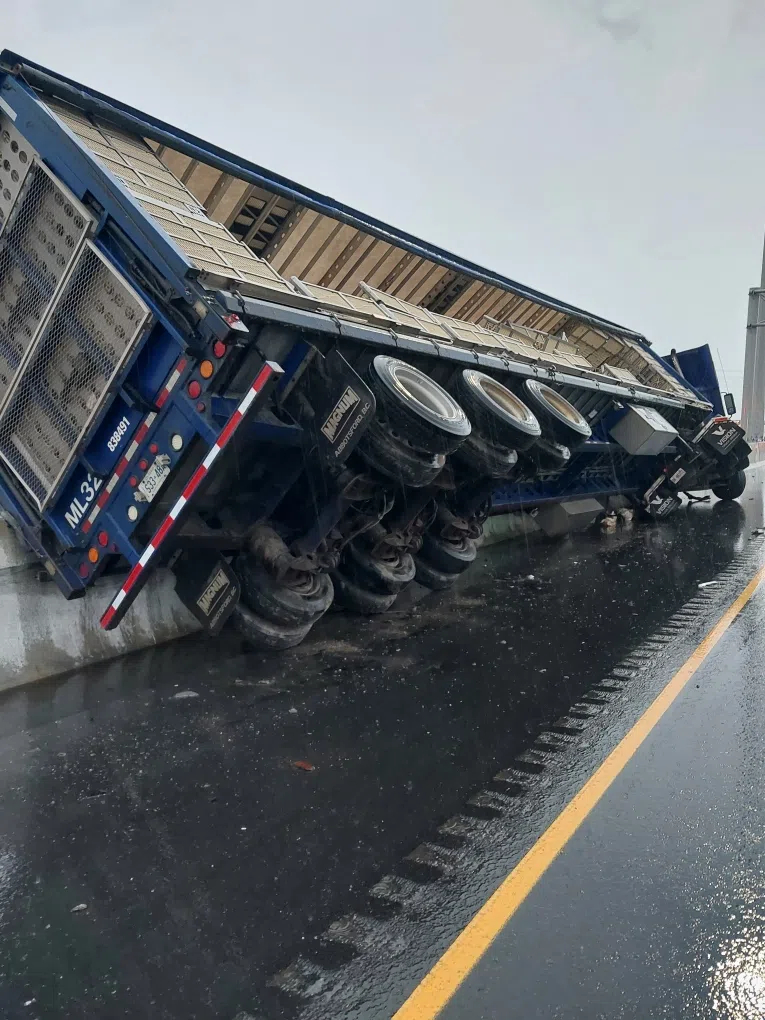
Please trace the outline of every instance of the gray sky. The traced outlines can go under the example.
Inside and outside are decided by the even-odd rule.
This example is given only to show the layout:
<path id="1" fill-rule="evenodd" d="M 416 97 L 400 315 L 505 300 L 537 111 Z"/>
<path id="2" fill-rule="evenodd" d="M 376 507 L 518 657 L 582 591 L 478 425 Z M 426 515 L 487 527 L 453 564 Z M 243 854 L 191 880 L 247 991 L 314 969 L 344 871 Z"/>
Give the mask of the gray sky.
<path id="1" fill-rule="evenodd" d="M 393 0 L 380 5 L 348 0 L 228 0 L 224 2 L 5 0 L 0 43 L 48 66 L 525 283 L 646 333 L 660 353 L 708 342 L 722 357 L 730 386 L 738 396 L 741 388 L 747 289 L 759 282 L 765 207 L 765 139 L 758 134 L 765 73 L 765 5 L 759 0 Z"/>

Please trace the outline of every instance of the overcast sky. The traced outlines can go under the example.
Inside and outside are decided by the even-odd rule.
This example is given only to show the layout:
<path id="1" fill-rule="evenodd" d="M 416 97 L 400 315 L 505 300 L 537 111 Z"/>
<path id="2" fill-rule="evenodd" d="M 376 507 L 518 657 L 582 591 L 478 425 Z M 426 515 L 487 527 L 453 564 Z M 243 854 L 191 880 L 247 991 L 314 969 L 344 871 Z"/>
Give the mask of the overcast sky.
<path id="1" fill-rule="evenodd" d="M 647 334 L 660 353 L 708 342 L 721 355 L 731 389 L 741 391 L 747 289 L 759 283 L 765 208 L 765 142 L 761 111 L 765 82 L 765 2 L 754 0 L 395 0 L 373 5 L 362 0 L 231 0 L 226 1 L 3 0 L 2 45 L 500 272 Z"/>

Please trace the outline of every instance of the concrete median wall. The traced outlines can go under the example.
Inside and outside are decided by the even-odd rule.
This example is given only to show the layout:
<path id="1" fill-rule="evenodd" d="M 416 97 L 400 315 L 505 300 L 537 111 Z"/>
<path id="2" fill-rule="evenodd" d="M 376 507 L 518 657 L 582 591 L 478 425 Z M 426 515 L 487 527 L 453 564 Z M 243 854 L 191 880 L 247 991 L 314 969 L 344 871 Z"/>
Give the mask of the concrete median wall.
<path id="1" fill-rule="evenodd" d="M 171 574 L 159 571 L 146 586 L 121 626 L 114 631 L 104 633 L 99 626 L 100 615 L 116 589 L 117 583 L 113 577 L 99 582 L 81 599 L 67 602 L 52 582 L 42 582 L 37 579 L 38 563 L 19 543 L 9 527 L 0 520 L 0 690 L 63 673 L 88 664 L 105 660 L 189 633 L 199 626 L 174 594 Z"/>

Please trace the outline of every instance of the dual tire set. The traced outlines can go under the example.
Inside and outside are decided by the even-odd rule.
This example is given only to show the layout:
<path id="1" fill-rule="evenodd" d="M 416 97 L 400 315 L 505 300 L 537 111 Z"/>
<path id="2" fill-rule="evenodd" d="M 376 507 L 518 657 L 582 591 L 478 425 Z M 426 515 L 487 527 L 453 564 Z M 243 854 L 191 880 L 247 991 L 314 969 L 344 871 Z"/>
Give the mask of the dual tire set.
<path id="1" fill-rule="evenodd" d="M 529 477 L 564 470 L 570 458 L 570 450 L 591 436 L 590 427 L 577 409 L 551 388 L 536 380 L 524 380 L 517 394 L 485 373 L 470 368 L 458 373 L 446 390 L 414 365 L 380 354 L 371 363 L 367 379 L 377 401 L 376 417 L 363 436 L 354 455 L 387 487 L 395 491 L 424 489 L 434 483 L 450 456 L 462 486 L 468 488 L 520 474 Z M 438 513 L 416 553 L 386 541 L 387 530 L 382 522 L 346 545 L 339 566 L 331 575 L 315 574 L 276 580 L 249 554 L 242 554 L 234 564 L 242 582 L 242 599 L 233 619 L 240 632 L 254 645 L 278 650 L 299 644 L 334 600 L 348 610 L 370 616 L 388 611 L 401 591 L 415 580 L 433 590 L 446 590 L 477 556 L 476 540 L 472 535 L 448 530 Z"/>

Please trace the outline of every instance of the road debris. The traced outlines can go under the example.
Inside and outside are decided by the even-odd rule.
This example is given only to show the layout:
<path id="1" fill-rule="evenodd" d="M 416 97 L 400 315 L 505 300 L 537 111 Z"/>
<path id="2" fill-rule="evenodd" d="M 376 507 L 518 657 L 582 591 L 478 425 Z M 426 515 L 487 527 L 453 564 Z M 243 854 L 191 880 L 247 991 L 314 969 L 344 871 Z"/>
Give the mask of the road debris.
<path id="1" fill-rule="evenodd" d="M 617 522 L 617 517 L 614 511 L 606 514 L 601 518 L 600 525 L 601 532 L 612 532 L 616 530 Z"/>

